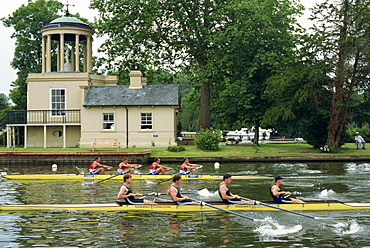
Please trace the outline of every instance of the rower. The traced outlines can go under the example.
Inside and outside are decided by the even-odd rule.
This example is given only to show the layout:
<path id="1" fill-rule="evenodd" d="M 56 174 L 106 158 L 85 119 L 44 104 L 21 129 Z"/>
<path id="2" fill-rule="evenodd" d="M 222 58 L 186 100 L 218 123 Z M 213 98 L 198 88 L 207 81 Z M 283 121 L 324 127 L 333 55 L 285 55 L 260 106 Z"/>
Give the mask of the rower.
<path id="1" fill-rule="evenodd" d="M 203 165 L 193 164 L 190 163 L 188 158 L 184 158 L 182 165 L 180 167 L 180 172 L 178 172 L 182 175 L 195 174 L 195 170 L 203 167 Z"/>
<path id="2" fill-rule="evenodd" d="M 179 186 L 181 182 L 181 175 L 174 175 L 172 179 L 173 183 L 170 186 L 167 192 L 167 195 L 171 197 L 174 202 L 178 205 L 200 205 L 200 203 L 188 199 L 188 197 L 181 194 L 179 190 Z"/>
<path id="3" fill-rule="evenodd" d="M 291 192 L 287 191 L 282 191 L 280 188 L 280 187 L 284 182 L 284 178 L 280 176 L 276 176 L 274 179 L 273 183 L 271 185 L 270 189 L 270 193 L 275 203 L 279 204 L 286 203 L 290 204 L 291 203 L 304 203 L 304 201 L 298 199 L 292 198 L 288 198 L 291 194 Z"/>
<path id="4" fill-rule="evenodd" d="M 172 170 L 172 168 L 164 166 L 160 164 L 160 158 L 156 157 L 154 160 L 154 162 L 150 165 L 149 170 L 150 170 L 149 174 L 152 175 L 166 174 L 166 171 L 171 170 Z"/>
<path id="5" fill-rule="evenodd" d="M 108 169 L 106 170 L 111 170 L 112 168 L 111 166 L 107 166 L 107 165 L 100 164 L 100 157 L 96 157 L 94 161 L 90 164 L 89 170 L 90 174 L 105 174 L 105 170 L 104 168 Z"/>
<path id="6" fill-rule="evenodd" d="M 123 178 L 124 182 L 119 191 L 117 197 L 118 200 L 123 199 L 125 200 L 127 204 L 134 205 L 156 205 L 158 204 L 154 202 L 149 200 L 143 199 L 135 199 L 135 196 L 142 196 L 142 194 L 138 193 L 132 193 L 132 191 L 129 185 L 132 181 L 132 176 L 128 174 L 126 174 Z M 118 202 L 120 201 L 116 202 L 120 205 L 122 205 L 122 202 Z"/>
<path id="7" fill-rule="evenodd" d="M 142 167 L 142 165 L 136 164 L 129 164 L 127 158 L 124 158 L 122 162 L 118 165 L 117 169 L 117 173 L 120 175 L 125 174 L 129 172 L 132 174 L 134 174 L 134 170 L 131 169 L 134 168 L 138 168 Z"/>
<path id="8" fill-rule="evenodd" d="M 230 191 L 227 186 L 231 183 L 232 179 L 230 178 L 233 177 L 229 174 L 225 174 L 223 177 L 223 182 L 220 183 L 218 190 L 218 192 L 220 196 L 224 203 L 229 204 L 254 204 L 255 201 L 248 201 L 241 199 L 240 198 L 238 195 L 233 195 Z"/>

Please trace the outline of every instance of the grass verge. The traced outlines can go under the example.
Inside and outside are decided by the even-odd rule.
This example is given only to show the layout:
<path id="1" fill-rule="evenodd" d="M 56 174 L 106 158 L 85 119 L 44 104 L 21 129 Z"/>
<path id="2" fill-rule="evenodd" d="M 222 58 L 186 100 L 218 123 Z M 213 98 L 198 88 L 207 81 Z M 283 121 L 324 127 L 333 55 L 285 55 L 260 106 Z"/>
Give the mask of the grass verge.
<path id="1" fill-rule="evenodd" d="M 353 156 L 358 155 L 370 155 L 370 150 L 356 150 L 353 143 L 348 143 L 342 146 L 338 153 L 324 153 L 318 149 L 314 149 L 311 145 L 305 144 L 262 144 L 259 146 L 255 146 L 242 144 L 234 145 L 220 146 L 218 151 L 204 151 L 200 150 L 194 145 L 185 145 L 185 151 L 177 152 L 171 152 L 166 149 L 168 148 L 149 148 L 152 152 L 150 156 L 153 157 L 214 157 L 237 156 L 328 156 L 349 155 Z M 77 152 L 86 151 L 92 151 L 88 148 L 25 148 L 17 147 L 8 149 L 5 147 L 0 147 L 0 151 L 6 152 L 17 151 L 30 152 L 47 151 L 54 152 L 73 151 Z M 142 148 L 124 148 L 120 151 L 142 151 Z M 99 149 L 96 153 L 103 151 L 116 151 L 116 149 Z"/>

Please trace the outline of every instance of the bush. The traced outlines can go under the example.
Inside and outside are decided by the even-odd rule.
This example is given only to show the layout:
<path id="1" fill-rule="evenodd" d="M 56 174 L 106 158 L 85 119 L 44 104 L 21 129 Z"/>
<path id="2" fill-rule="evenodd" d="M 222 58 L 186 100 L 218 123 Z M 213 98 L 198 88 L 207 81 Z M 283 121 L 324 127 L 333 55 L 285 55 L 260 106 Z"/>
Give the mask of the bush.
<path id="1" fill-rule="evenodd" d="M 169 146 L 167 149 L 168 151 L 173 152 L 178 152 L 185 151 L 185 147 L 183 146 Z"/>
<path id="2" fill-rule="evenodd" d="M 196 136 L 196 138 L 194 141 L 195 145 L 201 150 L 206 151 L 217 151 L 219 148 L 219 143 L 221 142 L 222 138 L 222 134 L 220 131 L 216 130 L 208 129 L 203 129 L 205 130 L 201 130 Z"/>
<path id="3" fill-rule="evenodd" d="M 353 124 L 349 124 L 347 127 L 346 132 L 347 136 L 346 137 L 346 142 L 349 143 L 354 143 L 354 137 L 356 132 L 359 132 L 360 135 L 368 142 L 368 141 L 370 137 L 370 127 L 368 124 L 364 124 L 362 127 L 358 127 L 358 126 Z"/>

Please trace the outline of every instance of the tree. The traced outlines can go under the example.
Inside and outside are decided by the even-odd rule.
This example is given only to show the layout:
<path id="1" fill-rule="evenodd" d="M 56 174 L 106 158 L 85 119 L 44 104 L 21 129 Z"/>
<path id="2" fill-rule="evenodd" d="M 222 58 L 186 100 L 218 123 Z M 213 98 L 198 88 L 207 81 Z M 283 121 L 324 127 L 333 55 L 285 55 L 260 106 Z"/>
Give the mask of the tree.
<path id="1" fill-rule="evenodd" d="M 311 32 L 305 36 L 299 54 L 291 59 L 292 62 L 285 63 L 286 67 L 278 75 L 270 80 L 270 96 L 275 95 L 274 106 L 270 108 L 265 116 L 265 121 L 270 123 L 279 119 L 285 121 L 296 119 L 303 115 L 311 116 L 312 124 L 317 123 L 316 130 L 322 130 L 322 125 L 326 123 L 326 134 L 321 146 L 327 144 L 330 152 L 337 152 L 339 147 L 343 143 L 344 131 L 349 112 L 353 106 L 359 105 L 357 94 L 362 94 L 367 87 L 369 79 L 369 43 L 370 27 L 369 22 L 370 16 L 369 1 L 359 0 L 343 0 L 333 4 L 329 0 L 313 8 L 311 19 L 317 23 L 311 28 Z M 313 133 L 308 136 L 314 138 Z"/>
<path id="2" fill-rule="evenodd" d="M 96 28 L 101 36 L 105 35 L 109 37 L 100 49 L 107 54 L 106 62 L 110 70 L 117 71 L 121 68 L 128 68 L 132 64 L 137 64 L 155 67 L 164 67 L 176 69 L 182 68 L 196 68 L 195 77 L 197 81 L 193 81 L 200 89 L 200 117 L 199 124 L 200 128 L 209 128 L 211 124 L 209 111 L 210 105 L 210 84 L 212 76 L 207 65 L 210 58 L 210 51 L 216 49 L 210 41 L 217 35 L 219 30 L 224 28 L 223 22 L 224 18 L 219 19 L 230 0 L 207 0 L 203 1 L 183 0 L 167 0 L 159 1 L 155 0 L 139 1 L 123 0 L 119 1 L 101 0 L 93 0 L 91 6 L 100 12 Z"/>
<path id="3" fill-rule="evenodd" d="M 353 100 L 353 94 L 357 91 L 361 91 L 367 87 L 370 69 L 369 65 L 370 55 L 369 47 L 370 23 L 370 2 L 366 0 L 342 0 L 338 3 L 331 3 L 327 1 L 313 9 L 313 20 L 316 20 L 321 25 L 315 25 L 312 29 L 313 33 L 311 37 L 311 46 L 318 60 L 325 61 L 329 69 L 326 74 L 330 79 L 331 83 L 330 88 L 332 92 L 330 115 L 328 127 L 328 138 L 327 142 L 330 151 L 335 152 L 338 150 L 340 138 L 347 120 L 348 111 L 355 103 Z"/>
<path id="4" fill-rule="evenodd" d="M 214 0 L 196 1 L 192 0 L 134 1 L 124 0 L 120 1 L 100 0 L 93 0 L 91 6 L 100 12 L 96 27 L 101 36 L 105 35 L 109 37 L 101 48 L 107 55 L 106 63 L 110 70 L 116 71 L 135 63 L 157 67 L 167 67 L 178 69 L 183 66 L 193 73 L 192 85 L 199 88 L 200 128 L 207 128 L 211 126 L 210 106 L 212 101 L 210 97 L 212 90 L 218 90 L 216 86 L 221 84 L 225 72 L 220 65 L 223 57 L 228 55 L 228 49 L 232 49 L 232 56 L 237 56 L 229 61 L 234 67 L 251 66 L 256 60 L 247 62 L 252 57 L 240 57 L 240 44 L 244 50 L 258 49 L 260 55 L 268 52 L 263 49 L 263 42 L 269 42 L 263 34 L 264 27 L 268 26 L 271 31 L 274 24 L 279 23 L 275 28 L 277 34 L 280 27 L 284 33 L 293 20 L 288 16 L 298 10 L 290 7 L 293 1 L 283 0 L 265 0 L 261 1 L 253 0 Z M 255 37 L 247 36 L 243 38 L 242 33 L 248 32 L 251 24 Z M 238 72 L 249 77 L 252 73 L 257 70 L 255 65 L 248 72 Z M 253 18 L 256 11 L 259 18 L 255 23 Z M 259 63 L 269 55 L 260 57 Z M 274 17 L 283 19 L 275 22 Z M 252 11 L 249 11 L 248 7 L 252 7 Z M 258 45 L 252 45 L 257 41 Z M 242 60 L 247 61 L 243 65 Z M 262 40 L 258 36 L 263 36 Z M 279 14 L 282 9 L 283 13 Z"/>
<path id="5" fill-rule="evenodd" d="M 296 37 L 295 32 L 299 31 L 298 27 L 293 24 L 296 23 L 295 16 L 299 14 L 302 9 L 302 5 L 297 5 L 290 1 L 284 1 L 266 0 L 264 1 L 240 1 L 230 8 L 230 12 L 234 15 L 229 18 L 233 20 L 234 25 L 229 25 L 225 30 L 225 34 L 219 36 L 220 38 L 217 42 L 221 43 L 227 41 L 227 46 L 221 46 L 220 60 L 223 66 L 220 69 L 224 71 L 226 76 L 224 84 L 214 92 L 217 96 L 213 108 L 213 112 L 218 123 L 223 123 L 227 126 L 237 123 L 242 123 L 248 127 L 254 126 L 257 134 L 263 115 L 268 108 L 269 99 L 264 96 L 266 93 L 267 79 L 273 75 L 274 71 L 278 69 L 282 60 L 293 54 L 296 44 Z M 258 144 L 258 138 L 254 140 Z"/>
<path id="6" fill-rule="evenodd" d="M 5 128 L 6 120 L 5 122 L 6 112 L 11 106 L 9 99 L 4 93 L 0 93 L 0 128 L 3 129 Z"/>
<path id="7" fill-rule="evenodd" d="M 10 85 L 14 87 L 10 92 L 10 97 L 15 105 L 13 109 L 24 110 L 27 108 L 27 92 L 26 79 L 29 73 L 41 73 L 41 62 L 42 58 L 41 53 L 41 36 L 39 32 L 42 27 L 60 16 L 56 14 L 63 6 L 61 3 L 55 0 L 36 0 L 35 2 L 29 1 L 27 6 L 24 4 L 9 16 L 1 19 L 6 27 L 13 27 L 15 31 L 12 36 L 16 41 L 16 46 L 13 60 L 10 62 L 13 69 L 17 70 L 17 79 Z"/>

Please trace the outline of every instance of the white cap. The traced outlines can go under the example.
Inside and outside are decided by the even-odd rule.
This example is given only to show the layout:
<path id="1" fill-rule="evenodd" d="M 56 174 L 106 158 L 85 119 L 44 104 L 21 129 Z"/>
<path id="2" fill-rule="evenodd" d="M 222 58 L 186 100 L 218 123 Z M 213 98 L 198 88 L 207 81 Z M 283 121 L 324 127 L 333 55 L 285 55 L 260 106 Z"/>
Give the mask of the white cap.
<path id="1" fill-rule="evenodd" d="M 359 134 L 359 132 L 354 133 L 357 134 Z"/>

